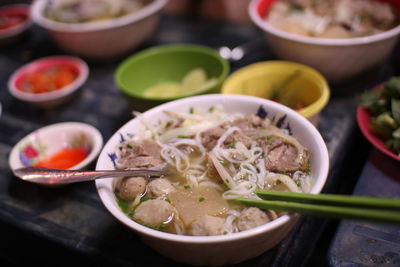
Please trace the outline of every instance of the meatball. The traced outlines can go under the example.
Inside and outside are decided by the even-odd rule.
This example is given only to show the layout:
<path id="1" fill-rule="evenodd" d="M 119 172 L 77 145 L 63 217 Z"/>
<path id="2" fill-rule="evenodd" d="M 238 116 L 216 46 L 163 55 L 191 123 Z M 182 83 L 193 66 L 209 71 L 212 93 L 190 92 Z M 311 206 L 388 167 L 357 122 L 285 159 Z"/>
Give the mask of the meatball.
<path id="1" fill-rule="evenodd" d="M 153 196 L 158 197 L 167 195 L 175 190 L 174 186 L 167 180 L 162 178 L 158 178 L 149 182 L 148 187 L 148 189 Z"/>
<path id="2" fill-rule="evenodd" d="M 193 221 L 191 225 L 189 230 L 189 234 L 196 236 L 206 236 L 219 235 L 223 234 L 223 232 L 225 228 L 225 221 L 223 218 L 207 215 L 206 215 L 194 221 Z"/>
<path id="3" fill-rule="evenodd" d="M 131 201 L 135 199 L 137 195 L 142 195 L 145 191 L 147 183 L 147 180 L 143 177 L 125 177 L 117 182 L 115 189 L 115 192 L 118 198 L 125 201 Z"/>
<path id="4" fill-rule="evenodd" d="M 238 218 L 237 222 L 237 226 L 240 231 L 242 231 L 250 229 L 264 224 L 270 221 L 270 220 L 267 214 L 263 211 L 259 209 L 254 207 L 251 207 L 246 209 L 242 212 Z"/>
<path id="5" fill-rule="evenodd" d="M 147 226 L 154 228 L 159 228 L 162 224 L 166 224 L 172 221 L 174 214 L 174 207 L 169 203 L 163 200 L 157 199 L 149 200 L 141 203 L 136 209 L 134 213 L 133 218 L 139 222 Z"/>

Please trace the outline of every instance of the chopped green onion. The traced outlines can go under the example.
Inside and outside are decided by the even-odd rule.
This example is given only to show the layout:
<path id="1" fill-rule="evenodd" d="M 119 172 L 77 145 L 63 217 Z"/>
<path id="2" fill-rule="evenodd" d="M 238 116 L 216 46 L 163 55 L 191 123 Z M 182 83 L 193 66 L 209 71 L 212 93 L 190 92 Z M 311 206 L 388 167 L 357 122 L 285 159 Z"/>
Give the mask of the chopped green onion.
<path id="1" fill-rule="evenodd" d="M 234 142 L 231 143 L 226 146 L 229 148 L 235 148 L 236 147 Z"/>
<path id="2" fill-rule="evenodd" d="M 229 166 L 229 162 L 224 160 L 220 162 L 221 164 L 222 165 L 226 167 L 227 166 Z"/>
<path id="3" fill-rule="evenodd" d="M 148 200 L 151 200 L 152 198 L 148 196 L 143 196 L 140 200 L 140 202 L 144 202 Z"/>

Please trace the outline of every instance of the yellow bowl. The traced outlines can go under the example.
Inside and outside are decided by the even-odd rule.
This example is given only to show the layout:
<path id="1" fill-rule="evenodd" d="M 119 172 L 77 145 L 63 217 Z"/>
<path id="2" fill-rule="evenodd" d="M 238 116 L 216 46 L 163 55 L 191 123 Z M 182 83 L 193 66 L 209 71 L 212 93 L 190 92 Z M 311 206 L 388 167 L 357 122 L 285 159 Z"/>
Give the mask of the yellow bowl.
<path id="1" fill-rule="evenodd" d="M 252 64 L 244 67 L 236 71 L 229 76 L 223 84 L 221 92 L 224 94 L 239 94 L 255 96 L 269 99 L 273 99 L 279 96 L 282 104 L 297 103 L 303 105 L 297 111 L 316 125 L 320 111 L 324 108 L 329 99 L 330 91 L 327 81 L 319 72 L 312 68 L 305 65 L 286 61 L 265 61 Z"/>

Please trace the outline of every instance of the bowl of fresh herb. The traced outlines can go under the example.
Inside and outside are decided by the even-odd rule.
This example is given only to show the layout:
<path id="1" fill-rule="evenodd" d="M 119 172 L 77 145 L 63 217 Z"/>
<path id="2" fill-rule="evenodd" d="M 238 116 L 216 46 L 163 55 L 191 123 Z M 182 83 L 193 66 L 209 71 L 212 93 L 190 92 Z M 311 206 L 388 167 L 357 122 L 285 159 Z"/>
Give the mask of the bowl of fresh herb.
<path id="1" fill-rule="evenodd" d="M 375 87 L 370 91 L 364 92 L 361 98 L 361 102 L 357 112 L 357 121 L 362 132 L 369 141 L 378 149 L 389 156 L 397 160 L 400 160 L 400 76 L 398 77 L 392 77 L 383 83 Z"/>

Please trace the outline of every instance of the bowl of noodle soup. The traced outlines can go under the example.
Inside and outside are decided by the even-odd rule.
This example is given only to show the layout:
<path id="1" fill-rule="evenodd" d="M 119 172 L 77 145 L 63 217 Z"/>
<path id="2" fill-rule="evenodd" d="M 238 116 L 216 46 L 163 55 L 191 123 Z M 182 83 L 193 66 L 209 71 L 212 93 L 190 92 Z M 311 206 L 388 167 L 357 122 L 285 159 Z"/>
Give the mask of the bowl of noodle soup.
<path id="1" fill-rule="evenodd" d="M 392 52 L 398 40 L 400 32 L 400 2 L 391 0 L 349 1 L 344 0 L 338 1 L 307 1 L 285 0 L 252 0 L 249 5 L 248 10 L 251 20 L 258 28 L 262 30 L 269 45 L 276 55 L 280 59 L 306 64 L 318 70 L 331 82 L 343 82 L 363 73 L 372 68 L 380 65 Z M 375 30 L 366 34 L 362 32 L 354 36 L 348 33 L 357 32 L 358 28 L 365 28 L 362 22 L 371 20 L 366 18 L 376 14 L 387 13 L 372 4 L 383 4 L 383 9 L 391 11 L 394 18 L 394 23 L 383 30 Z M 340 3 L 342 7 L 335 17 L 343 17 L 344 21 L 337 22 L 328 20 L 329 15 L 316 15 L 305 10 L 300 4 L 325 5 L 324 9 L 329 14 L 339 9 L 329 5 Z M 276 9 L 282 10 L 282 6 L 274 8 L 276 3 L 290 3 L 289 8 L 283 6 L 283 10 L 278 19 Z M 369 14 L 360 16 L 355 12 L 368 8 Z M 383 23 L 383 18 L 377 17 L 372 20 L 379 24 Z M 326 29 L 324 34 L 320 33 L 321 29 Z M 348 20 L 355 22 L 349 24 Z M 329 25 L 335 25 L 330 29 Z"/>
<path id="2" fill-rule="evenodd" d="M 318 194 L 326 182 L 329 166 L 329 158 L 326 146 L 317 129 L 306 119 L 293 110 L 273 101 L 250 96 L 236 95 L 215 95 L 211 94 L 180 99 L 156 107 L 144 113 L 135 113 L 136 117 L 120 128 L 105 145 L 99 157 L 96 169 L 101 170 L 136 168 L 157 168 L 161 166 L 169 171 L 161 178 L 135 177 L 125 177 L 121 179 L 101 179 L 96 181 L 97 190 L 104 205 L 115 218 L 138 233 L 144 242 L 164 256 L 183 263 L 197 265 L 218 265 L 238 263 L 257 256 L 276 245 L 287 235 L 298 219 L 298 215 L 275 212 L 240 206 L 233 201 L 238 197 L 258 198 L 252 192 L 257 188 L 303 192 Z"/>

